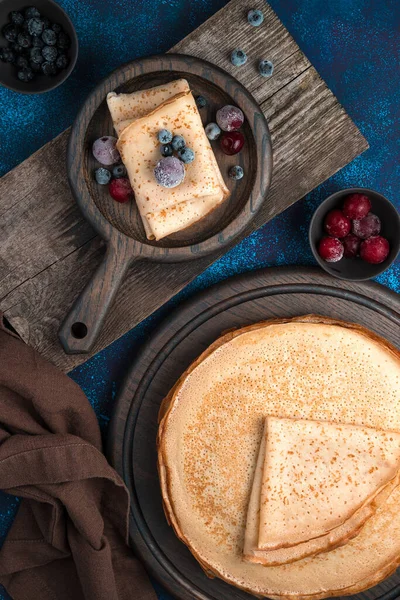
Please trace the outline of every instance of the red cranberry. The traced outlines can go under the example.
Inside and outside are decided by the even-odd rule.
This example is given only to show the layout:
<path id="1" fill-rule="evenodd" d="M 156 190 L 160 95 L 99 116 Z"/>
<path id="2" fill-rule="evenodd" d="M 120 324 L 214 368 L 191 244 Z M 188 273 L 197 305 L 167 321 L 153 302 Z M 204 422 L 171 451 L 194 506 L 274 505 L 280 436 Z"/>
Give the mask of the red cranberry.
<path id="1" fill-rule="evenodd" d="M 242 148 L 244 144 L 245 139 L 242 133 L 237 131 L 231 131 L 233 132 L 224 133 L 221 138 L 220 143 L 221 148 L 224 153 L 228 155 L 233 155 L 238 153 Z"/>
<path id="2" fill-rule="evenodd" d="M 344 253 L 344 249 L 343 245 L 339 239 L 331 237 L 323 237 L 318 246 L 318 253 L 322 259 L 328 262 L 337 262 L 342 258 Z"/>
<path id="3" fill-rule="evenodd" d="M 343 238 L 342 241 L 344 248 L 344 257 L 349 258 L 353 258 L 357 256 L 359 251 L 360 240 L 355 234 L 350 234 Z"/>
<path id="4" fill-rule="evenodd" d="M 390 249 L 389 243 L 387 239 L 383 237 L 379 236 L 373 236 L 361 242 L 360 251 L 360 255 L 363 260 L 369 263 L 374 264 L 378 264 L 384 261 L 387 257 L 389 253 Z"/>
<path id="5" fill-rule="evenodd" d="M 125 203 L 129 201 L 132 197 L 133 191 L 128 178 L 120 178 L 111 180 L 109 187 L 109 192 L 112 198 L 116 201 L 121 203 Z"/>
<path id="6" fill-rule="evenodd" d="M 336 209 L 329 212 L 326 217 L 324 223 L 324 227 L 326 232 L 331 236 L 335 237 L 342 238 L 349 234 L 351 229 L 351 223 L 349 219 L 339 210 Z"/>
<path id="7" fill-rule="evenodd" d="M 344 203 L 343 208 L 343 212 L 345 216 L 351 219 L 359 220 L 367 216 L 371 209 L 371 203 L 369 197 L 363 194 L 355 193 L 347 196 Z"/>
<path id="8" fill-rule="evenodd" d="M 362 239 L 366 239 L 372 236 L 376 236 L 380 233 L 381 227 L 381 222 L 378 216 L 370 212 L 367 216 L 359 220 L 353 220 L 352 232 L 360 238 Z"/>

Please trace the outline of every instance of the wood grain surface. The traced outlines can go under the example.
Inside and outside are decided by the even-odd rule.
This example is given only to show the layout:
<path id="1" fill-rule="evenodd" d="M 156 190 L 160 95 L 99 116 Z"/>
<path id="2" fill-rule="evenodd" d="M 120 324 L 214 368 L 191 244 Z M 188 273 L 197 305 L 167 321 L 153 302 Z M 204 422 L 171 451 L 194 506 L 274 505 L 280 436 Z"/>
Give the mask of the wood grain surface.
<path id="1" fill-rule="evenodd" d="M 157 470 L 156 438 L 160 403 L 184 371 L 206 348 L 226 331 L 275 317 L 292 317 L 312 313 L 359 324 L 382 336 L 400 349 L 400 296 L 375 282 L 360 283 L 337 280 L 317 268 L 283 267 L 260 270 L 230 278 L 206 290 L 179 306 L 157 329 L 146 342 L 126 377 L 124 385 L 117 399 L 108 435 L 108 458 L 127 484 L 131 497 L 131 543 L 149 570 L 177 600 L 251 600 L 252 596 L 217 579 L 208 579 L 185 545 L 178 540 L 165 518 L 162 506 Z M 400 574 L 396 574 L 369 590 L 351 597 L 358 600 L 393 600 L 400 597 Z"/>
<path id="2" fill-rule="evenodd" d="M 274 151 L 273 179 L 268 198 L 249 229 L 241 235 L 246 235 L 278 214 L 336 172 L 368 147 L 367 142 L 269 6 L 262 0 L 247 2 L 232 0 L 229 4 L 176 46 L 172 50 L 204 58 L 230 72 L 246 86 L 260 105 L 268 120 Z M 65 157 L 68 135 L 66 131 L 0 180 L 0 307 L 23 339 L 66 372 L 87 359 L 88 355 L 67 356 L 58 341 L 57 331 L 66 313 L 100 262 L 104 250 L 102 243 L 88 223 L 84 221 L 68 187 L 65 164 Z M 218 257 L 219 253 L 185 264 L 134 263 L 118 294 L 117 301 L 108 315 L 93 354 L 122 335 L 174 295 Z M 229 64 L 229 52 L 238 45 L 249 52 L 250 58 L 246 66 L 238 69 Z M 271 58 L 275 65 L 274 76 L 268 80 L 257 76 L 256 60 L 259 56 Z M 265 21 L 260 28 L 247 27 L 245 16 L 247 9 L 258 7 L 264 11 Z"/>

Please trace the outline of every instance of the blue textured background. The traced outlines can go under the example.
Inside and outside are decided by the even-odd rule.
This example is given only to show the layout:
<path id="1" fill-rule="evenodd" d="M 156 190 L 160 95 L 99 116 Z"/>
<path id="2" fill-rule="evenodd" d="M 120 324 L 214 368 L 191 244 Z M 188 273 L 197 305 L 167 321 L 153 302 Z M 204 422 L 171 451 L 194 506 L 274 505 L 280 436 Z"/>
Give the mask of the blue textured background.
<path id="1" fill-rule="evenodd" d="M 71 373 L 71 377 L 81 385 L 95 409 L 105 435 L 114 399 L 126 370 L 144 338 L 173 306 L 184 298 L 209 285 L 236 273 L 272 265 L 314 263 L 307 241 L 306 231 L 312 212 L 321 200 L 337 189 L 354 186 L 366 186 L 380 191 L 400 208 L 400 67 L 400 1 L 394 0 L 271 0 L 271 4 L 303 50 L 369 141 L 370 149 L 304 199 L 245 240 L 211 267 L 168 304 L 122 338 Z M 41 96 L 25 96 L 0 88 L 0 175 L 4 174 L 72 123 L 79 106 L 87 94 L 100 79 L 121 63 L 146 54 L 164 52 L 226 4 L 224 0 L 59 0 L 75 24 L 80 42 L 80 53 L 75 71 L 66 83 L 56 90 Z M 0 539 L 4 538 L 17 506 L 16 498 L 0 494 Z M 399 292 L 400 259 L 377 280 Z M 171 600 L 157 586 L 160 599 Z M 9 597 L 0 591 L 1 600 Z"/>

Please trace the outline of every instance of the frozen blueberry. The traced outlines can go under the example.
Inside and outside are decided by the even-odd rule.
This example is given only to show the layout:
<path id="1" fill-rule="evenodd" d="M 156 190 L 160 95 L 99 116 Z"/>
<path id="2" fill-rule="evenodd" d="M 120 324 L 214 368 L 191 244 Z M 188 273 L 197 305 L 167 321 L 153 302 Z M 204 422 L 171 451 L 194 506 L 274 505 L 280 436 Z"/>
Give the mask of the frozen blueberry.
<path id="1" fill-rule="evenodd" d="M 191 149 L 187 147 L 184 147 L 178 151 L 178 155 L 180 159 L 183 163 L 188 164 L 194 161 L 195 157 L 195 152 Z"/>
<path id="2" fill-rule="evenodd" d="M 243 178 L 244 174 L 243 168 L 240 166 L 237 165 L 232 167 L 229 170 L 229 177 L 234 180 L 239 180 Z"/>
<path id="3" fill-rule="evenodd" d="M 27 82 L 31 81 L 34 77 L 34 72 L 28 67 L 21 70 L 17 73 L 18 78 L 22 81 Z"/>
<path id="4" fill-rule="evenodd" d="M 61 54 L 57 57 L 56 64 L 57 68 L 60 70 L 66 69 L 69 63 L 69 60 L 65 54 Z"/>
<path id="5" fill-rule="evenodd" d="M 57 49 L 53 46 L 47 46 L 45 45 L 41 51 L 43 57 L 46 61 L 51 62 L 55 62 L 55 61 L 57 57 Z"/>
<path id="6" fill-rule="evenodd" d="M 46 17 L 43 17 L 44 29 L 49 29 L 51 28 L 51 24 L 50 20 Z"/>
<path id="7" fill-rule="evenodd" d="M 41 67 L 42 73 L 48 76 L 52 76 L 57 74 L 57 69 L 54 62 L 53 62 L 46 61 L 42 63 Z"/>
<path id="8" fill-rule="evenodd" d="M 32 6 L 25 9 L 24 14 L 26 20 L 30 20 L 29 19 L 38 17 L 39 18 L 41 16 L 39 10 L 35 7 Z"/>
<path id="9" fill-rule="evenodd" d="M 32 46 L 35 47 L 39 48 L 43 48 L 45 44 L 41 38 L 42 37 L 37 36 L 33 36 L 32 39 Z"/>
<path id="10" fill-rule="evenodd" d="M 184 180 L 185 174 L 185 169 L 182 161 L 172 155 L 171 157 L 163 157 L 157 164 L 154 170 L 155 179 L 159 185 L 168 188 L 173 188 L 179 185 Z"/>
<path id="11" fill-rule="evenodd" d="M 263 13 L 259 10 L 250 10 L 248 13 L 247 18 L 249 23 L 253 26 L 257 27 L 263 23 L 264 17 Z"/>
<path id="12" fill-rule="evenodd" d="M 57 40 L 57 36 L 55 32 L 51 29 L 45 29 L 42 34 L 42 39 L 46 45 L 51 46 L 57 45 L 56 44 Z"/>
<path id="13" fill-rule="evenodd" d="M 17 39 L 18 43 L 23 49 L 27 49 L 31 47 L 32 45 L 32 36 L 27 33 L 25 33 L 21 32 L 20 34 L 19 32 Z"/>
<path id="14" fill-rule="evenodd" d="M 112 171 L 112 176 L 116 179 L 118 179 L 122 177 L 126 177 L 127 173 L 126 167 L 122 164 L 115 166 Z"/>
<path id="15" fill-rule="evenodd" d="M 17 54 L 22 54 L 24 51 L 24 49 L 16 42 L 10 44 L 10 48 Z"/>
<path id="16" fill-rule="evenodd" d="M 57 42 L 57 47 L 64 50 L 69 48 L 70 44 L 70 39 L 68 35 L 64 32 L 63 31 L 58 35 Z"/>
<path id="17" fill-rule="evenodd" d="M 33 72 L 37 73 L 42 71 L 40 63 L 35 63 L 31 61 L 30 61 L 29 65 Z"/>
<path id="18" fill-rule="evenodd" d="M 3 62 L 11 63 L 15 63 L 16 59 L 16 55 L 14 51 L 12 49 L 8 48 L 3 48 L 2 51 L 2 58 Z"/>
<path id="19" fill-rule="evenodd" d="M 173 136 L 172 132 L 166 129 L 163 129 L 158 132 L 158 139 L 161 144 L 169 144 L 172 140 Z"/>
<path id="20" fill-rule="evenodd" d="M 62 30 L 62 29 L 61 25 L 57 23 L 53 23 L 51 26 L 51 29 L 57 34 L 59 34 Z"/>
<path id="21" fill-rule="evenodd" d="M 171 144 L 169 143 L 170 144 L 165 144 L 161 146 L 161 153 L 163 157 L 173 156 L 173 149 Z"/>
<path id="22" fill-rule="evenodd" d="M 30 59 L 31 63 L 39 64 L 39 65 L 43 63 L 44 61 L 44 57 L 43 57 L 41 49 L 37 47 L 33 47 L 30 51 Z"/>
<path id="23" fill-rule="evenodd" d="M 199 109 L 204 108 L 207 104 L 207 100 L 203 97 L 205 96 L 198 95 L 195 100 L 196 102 L 196 104 Z"/>
<path id="24" fill-rule="evenodd" d="M 26 57 L 20 55 L 20 56 L 17 57 L 15 65 L 21 69 L 27 68 L 29 65 L 28 61 Z"/>
<path id="25" fill-rule="evenodd" d="M 101 185 L 108 185 L 111 179 L 111 172 L 107 169 L 102 167 L 95 170 L 95 178 L 97 183 Z"/>
<path id="26" fill-rule="evenodd" d="M 231 63 L 235 66 L 240 66 L 244 65 L 247 61 L 247 56 L 245 52 L 240 49 L 236 49 L 232 51 L 231 56 Z"/>
<path id="27" fill-rule="evenodd" d="M 261 60 L 259 64 L 259 71 L 260 75 L 264 77 L 268 77 L 272 76 L 274 68 L 274 66 L 272 62 L 268 60 Z"/>
<path id="28" fill-rule="evenodd" d="M 205 128 L 205 132 L 209 140 L 213 141 L 217 139 L 221 133 L 221 130 L 219 126 L 215 123 L 211 122 L 211 123 L 207 124 Z"/>
<path id="29" fill-rule="evenodd" d="M 36 18 L 29 19 L 28 24 L 28 30 L 29 34 L 33 36 L 33 35 L 40 36 L 42 33 L 44 29 L 44 25 L 42 20 L 41 19 L 36 17 Z"/>
<path id="30" fill-rule="evenodd" d="M 10 19 L 13 24 L 20 27 L 21 26 L 23 25 L 24 21 L 24 17 L 22 13 L 18 11 L 12 11 L 9 16 Z"/>
<path id="31" fill-rule="evenodd" d="M 5 25 L 2 30 L 2 33 L 5 39 L 10 42 L 14 42 L 17 40 L 18 34 L 18 29 L 15 25 L 8 23 L 10 24 Z"/>
<path id="32" fill-rule="evenodd" d="M 173 150 L 177 151 L 185 147 L 186 143 L 184 137 L 180 135 L 175 135 L 172 139 L 171 143 L 172 145 Z"/>

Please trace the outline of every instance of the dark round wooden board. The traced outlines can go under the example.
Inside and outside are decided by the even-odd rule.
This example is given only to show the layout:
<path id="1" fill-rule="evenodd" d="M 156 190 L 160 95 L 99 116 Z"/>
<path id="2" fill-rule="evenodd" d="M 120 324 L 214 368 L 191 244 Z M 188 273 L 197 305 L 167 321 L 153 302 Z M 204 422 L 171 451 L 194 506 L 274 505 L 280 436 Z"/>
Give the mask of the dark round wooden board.
<path id="1" fill-rule="evenodd" d="M 89 352 L 95 342 L 105 315 L 128 268 L 132 261 L 145 259 L 173 262 L 195 259 L 223 248 L 242 232 L 253 218 L 266 198 L 272 175 L 272 148 L 267 122 L 259 106 L 244 86 L 229 74 L 218 67 L 195 57 L 176 54 L 169 54 L 139 59 L 120 67 L 100 83 L 84 103 L 72 127 L 67 154 L 67 168 L 70 185 L 76 200 L 85 217 L 109 245 L 104 261 L 75 303 L 60 329 L 59 338 L 66 352 L 71 353 Z M 205 96 L 208 105 L 200 111 L 204 125 L 215 120 L 216 111 L 226 104 L 234 104 L 242 110 L 245 116 L 245 122 L 241 129 L 245 137 L 245 143 L 241 152 L 234 156 L 227 156 L 221 150 L 218 141 L 211 143 L 223 177 L 230 190 L 229 198 L 193 226 L 158 241 L 147 240 L 139 213 L 134 201 L 123 204 L 115 202 L 109 195 L 108 187 L 95 183 L 93 173 L 99 165 L 92 156 L 91 148 L 96 139 L 105 135 L 114 135 L 113 125 L 106 101 L 107 94 L 112 91 L 127 93 L 160 85 L 181 78 L 187 79 L 193 94 Z M 245 176 L 240 181 L 234 181 L 228 177 L 229 167 L 238 163 L 244 168 Z"/>
<path id="2" fill-rule="evenodd" d="M 231 278 L 199 294 L 176 309 L 147 341 L 127 376 L 122 390 L 118 397 L 109 433 L 108 458 L 123 478 L 131 494 L 130 537 L 133 548 L 145 564 L 148 571 L 179 600 L 249 600 L 254 597 L 219 580 L 207 578 L 184 544 L 179 541 L 165 519 L 162 507 L 156 462 L 157 415 L 162 400 L 182 373 L 198 355 L 226 330 L 275 317 L 286 317 L 314 313 L 358 323 L 372 330 L 400 348 L 400 296 L 376 283 L 351 283 L 335 279 L 317 268 L 283 267 L 262 270 Z M 400 596 L 400 575 L 394 575 L 371 590 L 353 597 L 365 600 L 391 600 Z"/>

